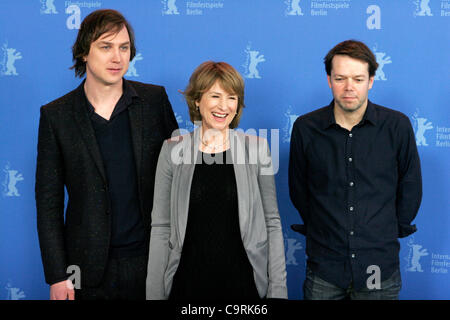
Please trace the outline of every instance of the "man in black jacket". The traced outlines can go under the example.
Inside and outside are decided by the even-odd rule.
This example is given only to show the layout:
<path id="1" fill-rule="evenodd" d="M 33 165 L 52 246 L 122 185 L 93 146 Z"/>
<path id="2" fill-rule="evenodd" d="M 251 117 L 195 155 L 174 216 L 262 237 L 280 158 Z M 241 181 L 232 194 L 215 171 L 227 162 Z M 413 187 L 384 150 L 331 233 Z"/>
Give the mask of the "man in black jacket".
<path id="1" fill-rule="evenodd" d="M 168 98 L 163 87 L 125 80 L 123 76 L 136 53 L 133 30 L 126 20 L 119 12 L 112 10 L 97 10 L 88 15 L 82 23 L 73 50 L 74 68 L 77 76 L 86 78 L 77 89 L 42 107 L 39 128 L 36 180 L 37 225 L 46 282 L 50 285 L 50 299 L 95 299 L 145 299 L 145 287 L 155 170 L 162 142 L 169 137 L 178 126 Z M 80 289 L 75 292 L 69 278 L 74 269 L 77 273 L 75 279 L 81 280 Z M 64 220 L 64 186 L 69 196 Z"/>

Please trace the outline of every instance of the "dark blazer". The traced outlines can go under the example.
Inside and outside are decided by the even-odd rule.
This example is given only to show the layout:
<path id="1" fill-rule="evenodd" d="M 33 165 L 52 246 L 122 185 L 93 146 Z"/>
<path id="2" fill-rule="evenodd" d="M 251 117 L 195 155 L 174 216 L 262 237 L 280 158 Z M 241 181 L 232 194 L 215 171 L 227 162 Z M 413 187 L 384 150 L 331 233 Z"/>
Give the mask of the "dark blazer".
<path id="1" fill-rule="evenodd" d="M 71 264 L 80 267 L 81 286 L 93 287 L 100 283 L 107 262 L 111 231 L 110 199 L 108 194 L 106 177 L 100 152 L 97 144 L 93 127 L 89 118 L 83 93 L 83 82 L 78 88 L 62 97 L 42 107 L 40 117 L 35 191 L 37 211 L 37 227 L 46 281 L 49 285 L 68 278 L 67 269 Z M 178 126 L 170 103 L 163 87 L 131 81 L 126 82 L 134 88 L 138 96 L 133 98 L 133 102 L 128 108 L 134 154 L 137 169 L 139 200 L 145 229 L 150 233 L 151 217 L 156 166 L 162 144 Z M 64 220 L 65 186 L 68 196 L 67 207 Z"/>

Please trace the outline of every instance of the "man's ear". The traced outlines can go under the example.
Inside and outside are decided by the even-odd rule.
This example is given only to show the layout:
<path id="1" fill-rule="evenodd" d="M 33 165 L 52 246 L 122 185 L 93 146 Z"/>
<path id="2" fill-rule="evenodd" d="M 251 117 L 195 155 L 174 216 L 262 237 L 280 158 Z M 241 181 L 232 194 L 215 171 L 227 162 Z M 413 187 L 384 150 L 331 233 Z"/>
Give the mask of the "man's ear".
<path id="1" fill-rule="evenodd" d="M 374 76 L 371 76 L 369 79 L 369 88 L 368 86 L 369 90 L 372 88 L 374 80 Z"/>

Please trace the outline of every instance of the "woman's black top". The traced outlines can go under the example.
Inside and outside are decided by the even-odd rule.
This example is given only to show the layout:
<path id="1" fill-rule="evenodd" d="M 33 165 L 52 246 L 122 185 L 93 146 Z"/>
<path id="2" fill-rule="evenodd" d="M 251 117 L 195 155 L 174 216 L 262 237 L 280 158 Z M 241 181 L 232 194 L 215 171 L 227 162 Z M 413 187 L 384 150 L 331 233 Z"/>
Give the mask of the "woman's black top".
<path id="1" fill-rule="evenodd" d="M 180 262 L 174 277 L 169 300 L 251 300 L 260 299 L 254 282 L 253 269 L 248 259 L 241 237 L 238 212 L 238 199 L 235 175 L 229 150 L 218 154 L 198 153 L 202 158 L 201 164 L 197 161 L 191 186 L 190 199 L 186 232 Z"/>

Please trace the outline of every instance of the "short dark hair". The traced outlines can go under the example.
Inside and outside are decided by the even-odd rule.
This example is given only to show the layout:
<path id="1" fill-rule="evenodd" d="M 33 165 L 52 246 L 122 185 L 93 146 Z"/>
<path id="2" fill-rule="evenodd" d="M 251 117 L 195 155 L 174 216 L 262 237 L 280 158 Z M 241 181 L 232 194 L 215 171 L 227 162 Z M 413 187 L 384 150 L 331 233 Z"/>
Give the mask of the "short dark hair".
<path id="1" fill-rule="evenodd" d="M 332 65 L 332 61 L 335 55 L 346 55 L 352 58 L 360 60 L 368 63 L 368 68 L 369 76 L 372 77 L 374 76 L 378 67 L 375 56 L 369 48 L 362 42 L 355 40 L 347 40 L 338 44 L 328 52 L 324 59 L 325 68 L 327 73 L 327 75 L 331 76 Z"/>
<path id="2" fill-rule="evenodd" d="M 91 44 L 106 33 L 118 33 L 125 26 L 128 32 L 130 40 L 130 61 L 134 58 L 136 51 L 135 45 L 134 32 L 131 26 L 121 13 L 115 10 L 109 9 L 102 9 L 91 12 L 82 22 L 75 42 L 72 48 L 72 50 L 74 65 L 69 69 L 75 69 L 75 76 L 82 77 L 86 72 L 86 63 L 83 58 L 89 54 Z"/>
<path id="3" fill-rule="evenodd" d="M 216 81 L 218 81 L 225 91 L 238 96 L 237 114 L 230 123 L 230 128 L 233 129 L 237 127 L 244 107 L 244 80 L 237 70 L 226 62 L 222 62 L 206 61 L 199 65 L 194 71 L 190 78 L 189 83 L 183 94 L 187 102 L 191 121 L 194 123 L 203 119 L 196 105 L 196 102 L 200 101 L 203 94 L 209 90 L 213 86 Z"/>

